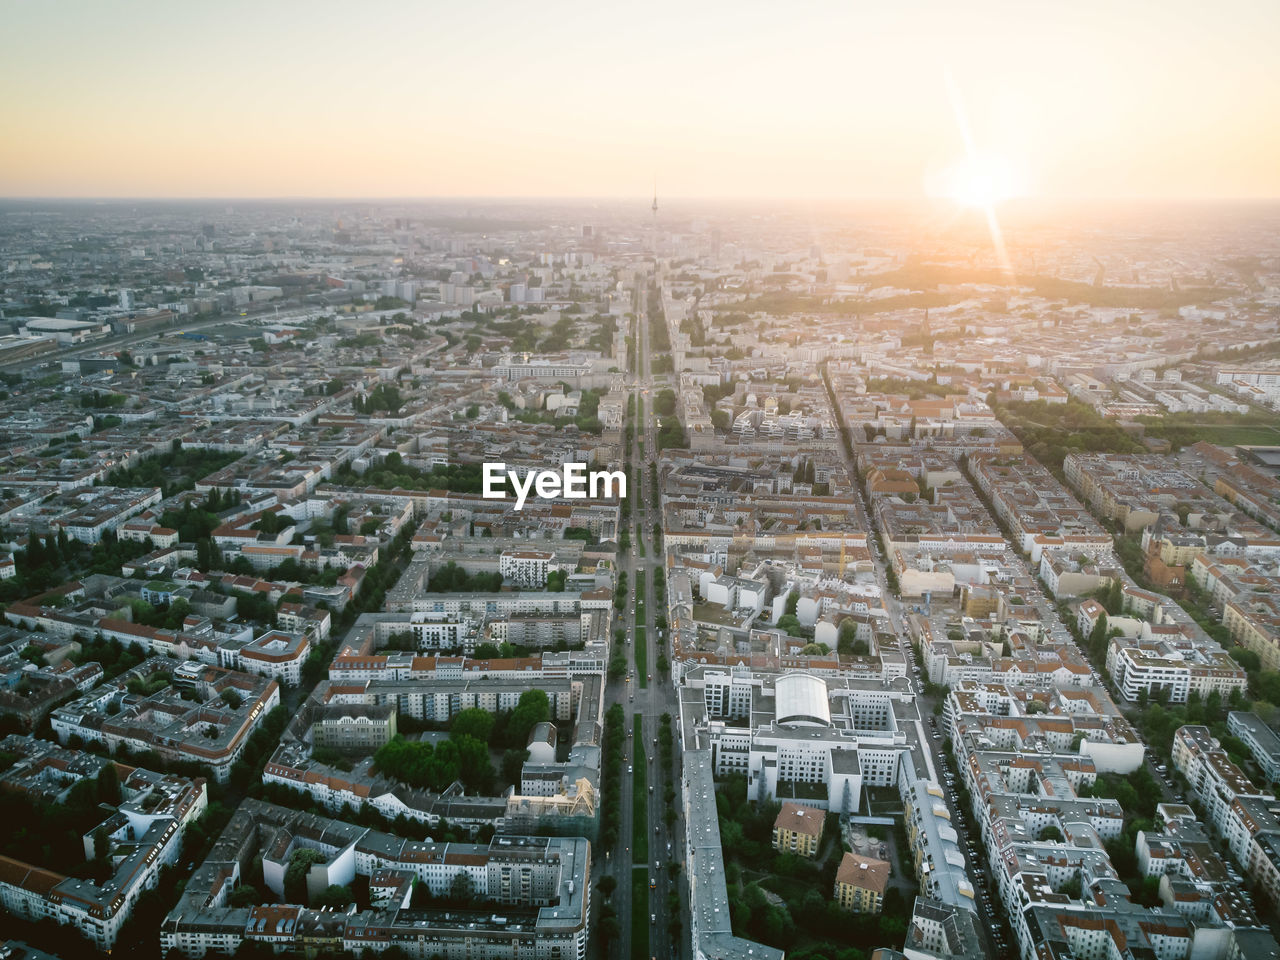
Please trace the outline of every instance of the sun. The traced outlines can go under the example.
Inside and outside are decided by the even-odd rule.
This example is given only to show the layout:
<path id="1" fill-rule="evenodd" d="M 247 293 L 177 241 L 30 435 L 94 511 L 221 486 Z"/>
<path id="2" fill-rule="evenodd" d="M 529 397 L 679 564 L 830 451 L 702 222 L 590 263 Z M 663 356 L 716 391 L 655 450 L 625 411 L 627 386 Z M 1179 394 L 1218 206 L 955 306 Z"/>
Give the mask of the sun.
<path id="1" fill-rule="evenodd" d="M 1024 195 L 1025 182 L 1013 165 L 1006 159 L 997 155 L 985 154 L 971 154 L 944 171 L 941 194 L 964 206 L 988 209 L 1000 203 Z"/>

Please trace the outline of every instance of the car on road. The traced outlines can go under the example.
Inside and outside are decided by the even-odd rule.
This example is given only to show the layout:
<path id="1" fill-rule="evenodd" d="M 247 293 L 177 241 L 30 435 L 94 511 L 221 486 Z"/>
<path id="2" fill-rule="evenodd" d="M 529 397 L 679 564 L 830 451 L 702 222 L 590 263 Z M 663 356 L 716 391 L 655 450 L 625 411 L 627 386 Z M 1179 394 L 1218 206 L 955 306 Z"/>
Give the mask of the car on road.
<path id="1" fill-rule="evenodd" d="M 628 771 L 627 769 L 628 774 L 632 774 L 633 772 L 633 766 L 629 764 L 628 767 Z"/>

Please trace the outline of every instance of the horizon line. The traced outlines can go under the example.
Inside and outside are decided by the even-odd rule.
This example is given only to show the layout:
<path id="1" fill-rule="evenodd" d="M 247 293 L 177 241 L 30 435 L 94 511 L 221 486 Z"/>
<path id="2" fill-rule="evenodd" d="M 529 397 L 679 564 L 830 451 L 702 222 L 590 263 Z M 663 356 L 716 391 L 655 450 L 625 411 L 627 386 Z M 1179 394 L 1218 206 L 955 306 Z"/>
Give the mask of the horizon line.
<path id="1" fill-rule="evenodd" d="M 428 195 L 393 194 L 377 195 L 306 194 L 299 195 L 279 194 L 208 194 L 204 195 L 182 194 L 145 195 L 111 194 L 0 194 L 0 203 L 45 201 L 62 202 L 78 201 L 91 202 L 174 201 L 226 202 L 239 201 L 299 202 L 304 201 L 349 202 L 405 201 L 460 202 L 488 201 L 625 202 L 650 199 L 647 194 L 448 194 Z M 1280 203 L 1280 194 L 1239 196 L 1227 195 L 1166 196 L 1102 194 L 1092 195 L 1067 195 L 1063 194 L 1009 198 L 998 203 L 998 208 L 1042 203 L 1119 202 L 1172 204 L 1201 203 Z M 789 202 L 917 203 L 960 206 L 951 198 L 914 195 L 859 196 L 855 195 L 673 195 L 664 198 L 667 203 L 680 202 L 714 203 L 719 202 Z"/>

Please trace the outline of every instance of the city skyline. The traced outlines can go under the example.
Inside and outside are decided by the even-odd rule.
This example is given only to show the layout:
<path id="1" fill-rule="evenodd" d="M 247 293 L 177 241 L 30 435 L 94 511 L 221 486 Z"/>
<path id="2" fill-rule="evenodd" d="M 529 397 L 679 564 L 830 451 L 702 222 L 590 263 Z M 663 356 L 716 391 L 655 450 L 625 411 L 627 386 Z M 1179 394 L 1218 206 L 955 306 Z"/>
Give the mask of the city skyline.
<path id="1" fill-rule="evenodd" d="M 1280 84 L 1277 0 L 845 2 L 478 3 L 0 0 L 9 45 L 0 70 L 0 666 L 0 859 L 0 959 L 645 960 L 1280 960 Z"/>
<path id="2" fill-rule="evenodd" d="M 394 5 L 309 7 L 305 20 L 286 7 L 174 10 L 144 3 L 107 7 L 12 5 L 11 34 L 25 40 L 0 66 L 0 78 L 15 95 L 1 109 L 9 136 L 0 152 L 0 195 L 38 197 L 612 197 L 645 195 L 656 177 L 663 196 L 719 198 L 973 198 L 974 176 L 958 188 L 954 171 L 982 157 L 978 192 L 1047 198 L 1222 199 L 1280 196 L 1280 133 L 1263 118 L 1280 115 L 1280 85 L 1268 53 L 1280 31 L 1276 8 L 1237 0 L 1206 15 L 1190 5 L 1131 4 L 1118 11 L 1097 3 L 1038 10 L 1000 3 L 962 9 L 926 2 L 908 13 L 805 5 L 780 16 L 773 8 L 657 5 L 638 16 L 566 4 L 536 10 L 494 3 L 479 11 L 417 9 Z"/>
<path id="3" fill-rule="evenodd" d="M 0 201 L 0 817 L 0 902 L 5 934 L 61 957 L 264 957 L 271 951 L 424 960 L 523 957 L 767 960 L 1071 960 L 1087 935 L 1106 955 L 1275 960 L 1280 856 L 1280 204 L 1007 204 L 978 170 L 966 206 L 742 203 L 629 202 Z M 581 499 L 571 487 L 583 473 L 613 478 Z"/>

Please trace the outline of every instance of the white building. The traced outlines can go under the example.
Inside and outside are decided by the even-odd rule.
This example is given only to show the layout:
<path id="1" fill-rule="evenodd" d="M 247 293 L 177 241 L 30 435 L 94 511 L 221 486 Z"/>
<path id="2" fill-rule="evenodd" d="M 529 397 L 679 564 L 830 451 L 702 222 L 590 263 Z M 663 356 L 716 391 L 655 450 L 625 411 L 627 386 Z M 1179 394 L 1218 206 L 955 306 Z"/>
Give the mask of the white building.
<path id="1" fill-rule="evenodd" d="M 555 554 L 547 551 L 531 550 L 510 550 L 501 552 L 499 560 L 499 571 L 503 578 L 503 583 L 523 587 L 544 587 L 547 581 L 547 576 L 555 559 Z"/>

